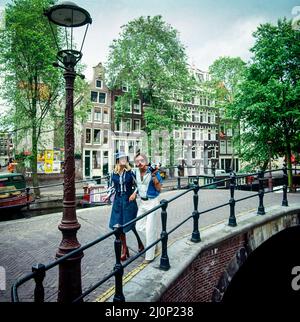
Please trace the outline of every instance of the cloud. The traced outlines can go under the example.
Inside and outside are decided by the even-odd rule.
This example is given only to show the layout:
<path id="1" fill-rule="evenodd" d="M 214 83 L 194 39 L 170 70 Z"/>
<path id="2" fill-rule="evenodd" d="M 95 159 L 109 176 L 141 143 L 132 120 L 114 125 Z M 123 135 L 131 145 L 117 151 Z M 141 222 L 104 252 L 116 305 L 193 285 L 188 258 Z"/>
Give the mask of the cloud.
<path id="1" fill-rule="evenodd" d="M 218 58 L 222 56 L 240 57 L 247 62 L 251 56 L 250 49 L 254 44 L 254 39 L 252 35 L 259 25 L 267 21 L 267 19 L 263 17 L 249 17 L 249 18 L 233 22 L 228 29 L 221 29 L 218 34 L 213 37 L 207 39 L 203 39 L 203 43 L 193 42 L 187 49 L 187 53 L 190 58 L 196 65 L 200 69 L 208 70 L 208 67 Z"/>

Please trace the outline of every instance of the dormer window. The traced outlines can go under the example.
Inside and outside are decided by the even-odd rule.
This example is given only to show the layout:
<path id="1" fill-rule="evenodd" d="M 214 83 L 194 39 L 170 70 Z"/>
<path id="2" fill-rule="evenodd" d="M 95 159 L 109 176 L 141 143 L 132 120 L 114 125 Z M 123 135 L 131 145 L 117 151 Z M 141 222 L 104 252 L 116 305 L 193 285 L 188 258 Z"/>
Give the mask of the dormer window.
<path id="1" fill-rule="evenodd" d="M 95 87 L 98 88 L 102 88 L 102 80 L 98 79 L 96 81 Z"/>

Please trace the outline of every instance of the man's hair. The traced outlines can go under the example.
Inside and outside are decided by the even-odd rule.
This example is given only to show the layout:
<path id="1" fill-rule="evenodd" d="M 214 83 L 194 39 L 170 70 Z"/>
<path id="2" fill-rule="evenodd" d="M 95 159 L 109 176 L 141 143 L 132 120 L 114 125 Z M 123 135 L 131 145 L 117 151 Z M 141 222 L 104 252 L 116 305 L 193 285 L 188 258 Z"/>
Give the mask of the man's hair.
<path id="1" fill-rule="evenodd" d="M 148 157 L 143 153 L 137 153 L 135 157 L 134 158 L 135 161 L 138 156 L 139 156 L 143 157 L 146 162 L 146 164 L 149 164 Z"/>

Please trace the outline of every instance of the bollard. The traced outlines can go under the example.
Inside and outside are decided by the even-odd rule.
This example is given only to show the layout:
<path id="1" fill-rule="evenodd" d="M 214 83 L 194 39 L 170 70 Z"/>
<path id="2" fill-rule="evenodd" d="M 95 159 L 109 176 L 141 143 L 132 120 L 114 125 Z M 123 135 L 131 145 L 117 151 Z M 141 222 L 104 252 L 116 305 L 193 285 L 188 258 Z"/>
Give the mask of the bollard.
<path id="1" fill-rule="evenodd" d="M 117 272 L 115 274 L 115 294 L 113 298 L 113 302 L 125 302 L 125 298 L 123 292 L 123 279 L 124 269 L 121 263 L 121 248 L 122 246 L 120 236 L 122 232 L 122 226 L 118 224 L 113 227 L 115 230 L 115 234 L 116 240 L 115 238 L 114 246 L 116 261 L 114 268 Z"/>
<path id="2" fill-rule="evenodd" d="M 265 213 L 265 209 L 263 204 L 264 192 L 263 179 L 264 181 L 264 171 L 260 170 L 258 175 L 259 179 L 259 205 L 258 209 L 257 214 L 262 215 L 266 214 Z"/>
<path id="3" fill-rule="evenodd" d="M 30 187 L 26 187 L 26 202 L 27 200 L 26 206 L 28 212 L 30 209 L 30 204 L 29 200 L 30 196 Z"/>
<path id="4" fill-rule="evenodd" d="M 193 218 L 193 231 L 191 239 L 191 241 L 196 243 L 201 241 L 201 239 L 199 229 L 199 215 L 198 208 L 199 198 L 198 193 L 199 189 L 198 180 L 196 181 L 194 181 L 195 186 L 194 190 L 193 201 L 194 205 Z"/>
<path id="5" fill-rule="evenodd" d="M 34 291 L 34 302 L 40 303 L 44 302 L 44 292 L 43 281 L 45 277 L 45 266 L 42 264 L 37 264 L 37 265 L 32 267 L 32 272 L 37 274 L 34 277 L 35 283 L 36 283 Z"/>
<path id="6" fill-rule="evenodd" d="M 166 200 L 161 200 L 160 202 L 162 210 L 161 213 L 162 230 L 161 235 L 162 241 L 161 239 L 162 245 L 162 252 L 160 260 L 160 264 L 159 268 L 166 271 L 167 269 L 168 271 L 170 267 L 169 260 L 167 252 L 167 247 L 168 235 L 166 231 L 167 216 L 167 212 L 166 209 L 168 205 L 168 201 Z"/>
<path id="7" fill-rule="evenodd" d="M 288 206 L 287 194 L 288 182 L 287 167 L 285 163 L 283 166 L 283 176 L 284 180 L 283 191 L 283 195 L 282 206 Z"/>
<path id="8" fill-rule="evenodd" d="M 234 172 L 232 170 L 230 173 L 230 198 L 229 202 L 230 206 L 230 215 L 228 225 L 232 227 L 238 226 L 237 225 L 235 214 L 235 203 L 234 194 L 236 182 L 236 176 Z"/>
<path id="9" fill-rule="evenodd" d="M 178 190 L 181 189 L 181 179 L 179 176 L 177 179 L 177 188 Z"/>

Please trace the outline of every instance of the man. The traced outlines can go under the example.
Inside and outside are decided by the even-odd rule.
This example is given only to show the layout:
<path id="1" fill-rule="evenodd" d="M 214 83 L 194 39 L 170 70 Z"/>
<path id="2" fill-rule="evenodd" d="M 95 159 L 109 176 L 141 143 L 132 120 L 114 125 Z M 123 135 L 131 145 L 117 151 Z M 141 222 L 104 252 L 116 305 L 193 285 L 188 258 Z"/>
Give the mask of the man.
<path id="1" fill-rule="evenodd" d="M 131 198 L 135 198 L 137 192 L 140 197 L 140 202 L 138 208 L 138 212 L 137 216 L 139 216 L 150 210 L 159 204 L 158 197 L 160 193 L 162 185 L 162 179 L 159 172 L 157 167 L 153 169 L 149 164 L 148 159 L 145 154 L 139 153 L 135 158 L 135 164 L 137 168 L 135 172 L 136 177 L 137 191 L 133 197 Z M 159 214 L 159 210 L 156 210 L 137 222 L 137 229 L 141 231 L 145 230 L 146 238 L 146 248 L 151 244 L 158 239 Z M 146 264 L 154 260 L 155 254 L 155 247 L 152 247 L 146 252 L 145 259 Z"/>

